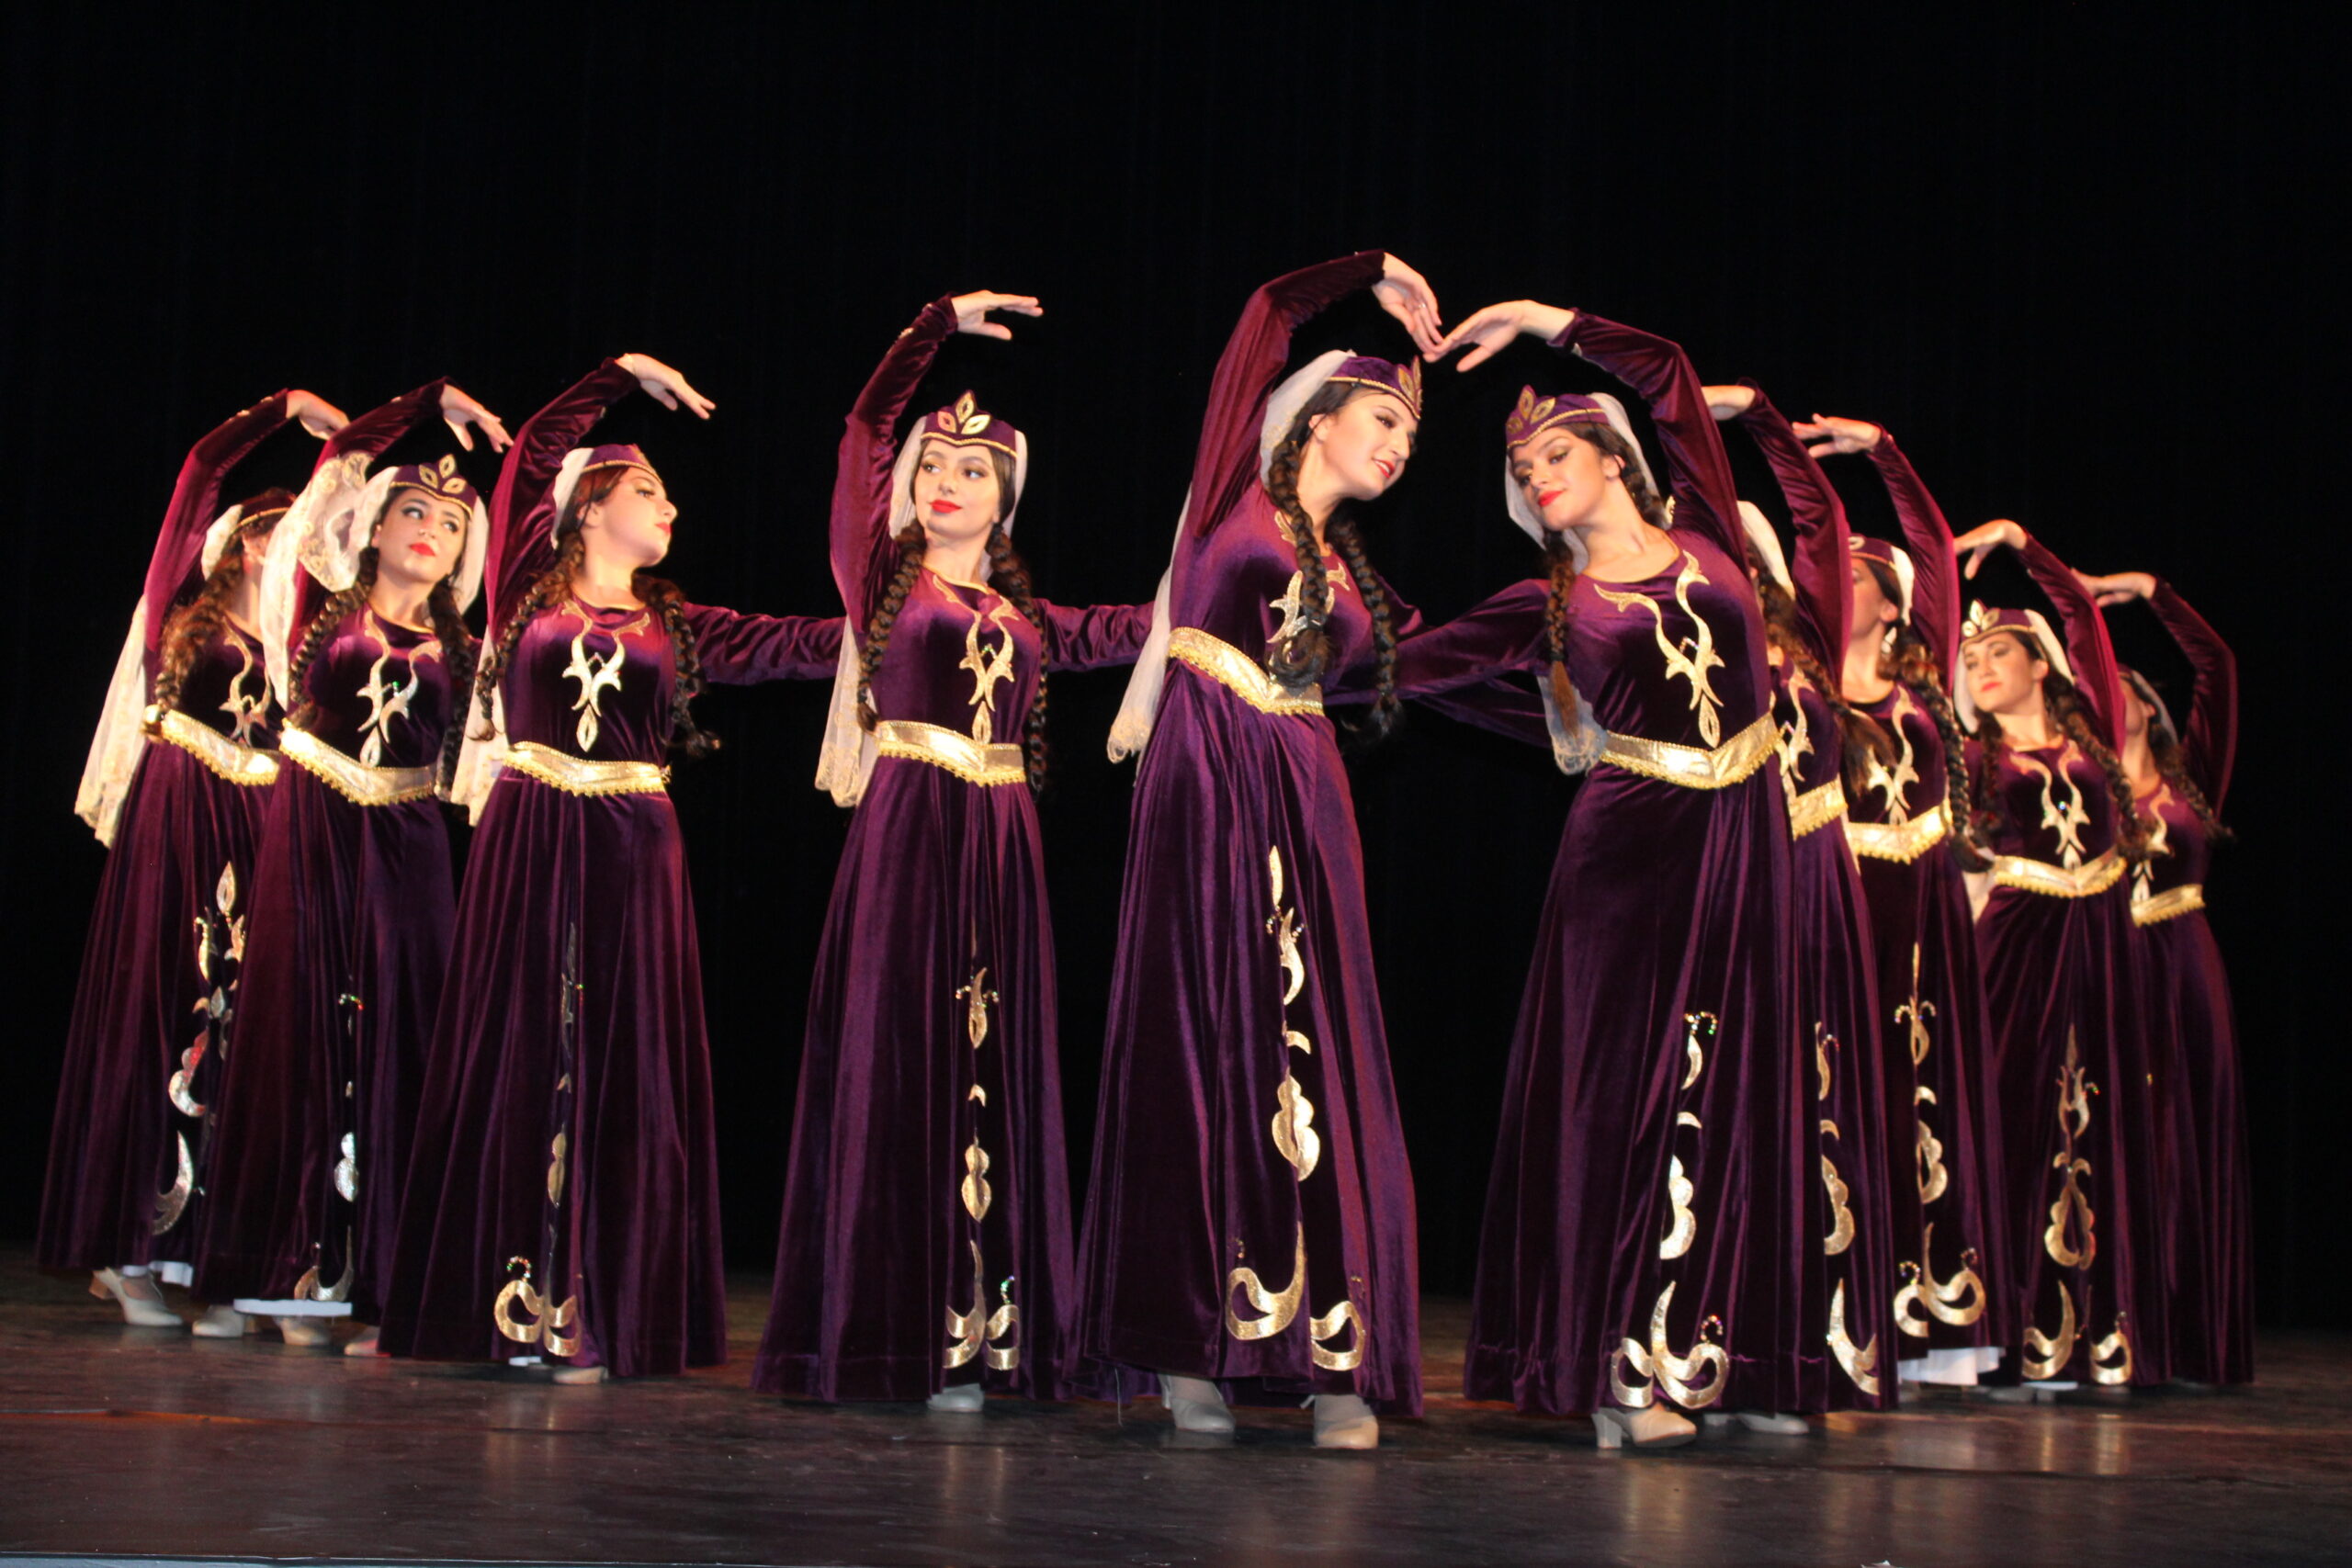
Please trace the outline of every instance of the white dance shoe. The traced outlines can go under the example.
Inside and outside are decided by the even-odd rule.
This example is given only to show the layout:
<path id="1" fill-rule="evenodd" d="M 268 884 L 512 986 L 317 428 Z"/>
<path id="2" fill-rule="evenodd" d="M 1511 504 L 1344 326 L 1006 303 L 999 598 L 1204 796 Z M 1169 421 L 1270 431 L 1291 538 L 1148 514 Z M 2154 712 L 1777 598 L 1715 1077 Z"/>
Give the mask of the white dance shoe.
<path id="1" fill-rule="evenodd" d="M 368 1358 L 382 1355 L 379 1347 L 379 1327 L 367 1325 L 358 1336 L 345 1345 L 342 1354 L 351 1358 Z"/>
<path id="2" fill-rule="evenodd" d="M 1206 1380 L 1173 1374 L 1162 1374 L 1159 1380 L 1163 1400 L 1178 1430 L 1192 1433 L 1229 1435 L 1236 1429 L 1233 1418 L 1215 1383 Z"/>
<path id="3" fill-rule="evenodd" d="M 1368 1450 L 1379 1447 L 1378 1420 L 1365 1401 L 1354 1394 L 1318 1394 L 1312 1397 L 1315 1444 L 1317 1448 Z"/>
<path id="4" fill-rule="evenodd" d="M 1709 1428 L 1724 1428 L 1736 1424 L 1748 1431 L 1773 1436 L 1802 1437 L 1809 1435 L 1812 1429 L 1808 1422 L 1802 1416 L 1787 1414 L 1744 1410 L 1731 1413 L 1710 1412 L 1702 1418 Z"/>
<path id="5" fill-rule="evenodd" d="M 103 1300 L 111 1299 L 119 1303 L 125 1322 L 133 1326 L 180 1329 L 187 1327 L 185 1320 L 164 1302 L 160 1290 L 150 1274 L 127 1276 L 113 1268 L 94 1271 L 89 1292 L 93 1297 Z"/>
<path id="6" fill-rule="evenodd" d="M 978 1414 L 985 1406 L 985 1390 L 979 1382 L 968 1382 L 950 1386 L 930 1395 L 926 1402 L 926 1408 L 931 1412 L 947 1414 Z"/>
<path id="7" fill-rule="evenodd" d="M 308 1315 L 278 1315 L 274 1320 L 286 1344 L 294 1348 L 313 1348 L 327 1346 L 332 1342 L 332 1335 L 324 1320 Z"/>
<path id="8" fill-rule="evenodd" d="M 607 1376 L 606 1369 L 600 1364 L 592 1366 L 562 1365 L 553 1369 L 552 1380 L 555 1383 L 569 1386 L 581 1386 L 599 1384 L 605 1381 Z"/>
<path id="9" fill-rule="evenodd" d="M 255 1331 L 256 1325 L 248 1315 L 223 1303 L 210 1306 L 192 1326 L 192 1332 L 197 1337 L 221 1339 L 237 1339 Z"/>
<path id="10" fill-rule="evenodd" d="M 1628 1446 L 1644 1450 L 1679 1447 L 1696 1439 L 1699 1428 L 1680 1414 L 1664 1406 L 1656 1404 L 1637 1410 L 1607 1405 L 1591 1412 L 1598 1449 L 1614 1450 Z"/>

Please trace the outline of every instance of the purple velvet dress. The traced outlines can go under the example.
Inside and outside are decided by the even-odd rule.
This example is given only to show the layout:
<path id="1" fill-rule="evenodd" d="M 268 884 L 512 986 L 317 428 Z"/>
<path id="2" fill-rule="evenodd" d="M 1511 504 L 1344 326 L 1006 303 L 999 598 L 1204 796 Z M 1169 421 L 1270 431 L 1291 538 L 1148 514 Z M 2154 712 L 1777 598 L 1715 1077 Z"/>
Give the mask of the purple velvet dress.
<path id="1" fill-rule="evenodd" d="M 510 750 L 474 833 L 411 1156 L 380 1343 L 389 1353 L 483 1360 L 539 1354 L 629 1377 L 723 1360 L 725 1323 L 713 1119 L 695 925 L 676 814 L 662 784 L 675 671 L 671 637 L 652 609 L 595 607 L 570 595 L 529 622 L 500 684 Z M 510 450 L 492 504 L 486 584 L 493 609 L 486 647 L 553 556 L 551 481 L 564 455 L 637 380 L 610 361 L 531 420 Z M 726 684 L 831 674 L 839 623 L 688 606 L 705 678 Z"/>
<path id="2" fill-rule="evenodd" d="M 2172 1308 L 2173 1375 L 2199 1382 L 2237 1384 L 2254 1380 L 2251 1223 L 2243 1085 L 2227 973 L 2205 915 L 2203 890 L 2213 845 L 2202 821 L 2167 782 L 2137 801 L 2140 812 L 2154 824 L 2148 861 L 2135 870 L 2131 898 L 2156 1020 L 2170 1020 L 2176 1032 L 2175 1092 L 2165 1098 L 2165 1132 L 2174 1149 L 2168 1173 L 2169 1219 L 2177 1254 Z M 2160 583 L 2151 606 L 2192 663 L 2195 685 L 2188 722 L 2179 740 L 2188 774 L 2217 813 L 2227 793 L 2236 741 L 2235 662 L 2227 646 L 2168 584 Z"/>
<path id="3" fill-rule="evenodd" d="M 138 1264 L 186 1283 L 201 1223 L 213 1100 L 238 992 L 255 854 L 275 769 L 277 707 L 270 696 L 260 642 L 226 620 L 219 636 L 194 654 L 175 710 L 145 746 L 123 799 L 92 919 L 66 1043 L 39 1228 L 37 1257 L 42 1267 L 93 1269 Z M 172 610 L 187 596 L 225 473 L 288 419 L 283 392 L 235 415 L 196 446 L 184 464 L 150 564 L 144 593 L 145 663 L 152 682 Z"/>
<path id="4" fill-rule="evenodd" d="M 1879 1409 L 1893 1405 L 1896 1391 L 1886 1362 L 1897 1343 L 1892 1304 L 1895 1291 L 1886 1150 L 1882 1029 L 1872 933 L 1855 857 L 1846 841 L 1842 736 L 1828 696 L 1797 665 L 1775 652 L 1772 661 L 1773 714 L 1781 733 L 1780 760 L 1792 830 L 1792 935 L 1799 1039 L 1810 1051 L 1816 1121 L 1821 1249 L 1826 1285 L 1809 1293 L 1808 1336 L 1828 1343 L 1838 1370 L 1829 1378 L 1829 1407 Z M 1739 423 L 1764 452 L 1792 508 L 1797 547 L 1792 565 L 1799 636 L 1825 671 L 1839 669 L 1850 611 L 1849 529 L 1837 494 L 1781 414 L 1759 390 Z"/>
<path id="5" fill-rule="evenodd" d="M 1952 850 L 1946 746 L 1925 696 L 1898 681 L 1883 699 L 1856 705 L 1881 724 L 1895 747 L 1893 762 L 1873 762 L 1865 787 L 1849 803 L 1846 834 L 1858 855 L 1874 939 L 1883 1034 L 1888 1179 L 1899 1281 L 1899 1367 L 1904 1377 L 1965 1384 L 1994 1367 L 2017 1333 L 2003 1283 L 2007 1213 L 2000 1201 L 2001 1141 L 1995 1056 L 1964 874 Z M 1913 567 L 1912 621 L 1949 693 L 1961 612 L 1950 526 L 1889 432 L 1870 454 L 1892 497 Z"/>
<path id="6" fill-rule="evenodd" d="M 899 608 L 872 688 L 880 752 L 847 833 L 812 985 L 771 1310 L 752 1382 L 757 1390 L 833 1400 L 918 1400 L 958 1382 L 1041 1399 L 1066 1394 L 1076 1297 L 1058 1068 L 1053 947 L 1038 825 L 1020 744 L 1042 672 L 1132 662 L 1149 628 L 1150 606 L 1086 611 L 1040 603 L 1045 634 L 996 591 L 924 570 Z M 895 430 L 903 409 L 956 318 L 944 299 L 930 305 L 892 348 L 852 411 L 841 452 L 832 515 L 832 560 L 846 608 L 865 627 L 899 566 L 889 526 Z"/>
<path id="7" fill-rule="evenodd" d="M 1995 815 L 1993 887 L 1976 924 L 1998 1064 L 2011 1251 L 2004 1281 L 2017 1310 L 2020 1351 L 2001 1375 L 2115 1385 L 2161 1383 L 2168 1379 L 2167 1267 L 2155 1079 L 2168 1031 L 2151 1030 L 2139 942 L 2132 928 L 2129 879 L 2121 874 L 2115 805 L 2106 772 L 2069 739 L 2041 749 L 2006 747 L 1996 769 L 1978 742 L 1970 742 L 1970 768 L 1980 807 Z M 2059 613 L 2079 690 L 2102 741 L 2111 735 L 2121 703 L 2114 658 L 2096 607 L 2063 565 L 2036 541 L 2021 557 Z"/>
<path id="8" fill-rule="evenodd" d="M 1797 1412 L 1826 1406 L 1832 1354 L 1819 1334 L 1825 1280 L 1816 1076 L 1810 1036 L 1799 1036 L 1792 964 L 1790 818 L 1778 767 L 1763 624 L 1747 573 L 1729 469 L 1696 378 L 1677 344 L 1581 312 L 1556 342 L 1629 383 L 1650 404 L 1672 471 L 1679 559 L 1655 578 L 1619 583 L 1579 575 L 1567 602 L 1566 665 L 1611 743 L 1574 797 L 1543 912 L 1510 1056 L 1483 1233 L 1464 1373 L 1465 1393 L 1553 1415 L 1653 1403 Z M 1419 697 L 1501 668 L 1543 669 L 1545 581 L 1523 581 L 1402 650 L 1399 687 Z"/>
<path id="9" fill-rule="evenodd" d="M 1257 478 L 1261 420 L 1296 323 L 1380 276 L 1381 256 L 1372 252 L 1290 274 L 1253 294 L 1217 367 L 1170 583 L 1171 653 L 1154 729 L 1138 771 L 1082 1246 L 1082 1350 L 1105 1363 L 1221 1380 L 1256 1380 L 1283 1393 L 1355 1393 L 1398 1415 L 1420 1411 L 1415 1207 L 1374 970 L 1355 815 L 1333 725 L 1309 695 L 1276 686 L 1263 662 L 1295 593 L 1295 553 Z M 1372 666 L 1371 623 L 1344 566 L 1329 557 L 1329 683 Z"/>

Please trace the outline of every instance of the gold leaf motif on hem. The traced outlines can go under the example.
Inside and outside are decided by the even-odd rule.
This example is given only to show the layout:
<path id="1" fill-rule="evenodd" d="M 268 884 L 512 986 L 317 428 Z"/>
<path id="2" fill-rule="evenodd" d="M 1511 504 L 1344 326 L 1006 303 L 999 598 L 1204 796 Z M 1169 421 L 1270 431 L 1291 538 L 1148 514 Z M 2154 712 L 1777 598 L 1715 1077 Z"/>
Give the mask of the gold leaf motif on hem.
<path id="1" fill-rule="evenodd" d="M 1944 1146 L 1924 1115 L 1916 1114 L 1916 1106 L 1936 1104 L 1934 1091 L 1923 1085 L 1915 1089 L 1915 1151 L 1917 1184 L 1922 1203 L 1934 1202 L 1949 1189 L 1949 1170 L 1943 1161 Z"/>
<path id="2" fill-rule="evenodd" d="M 1310 1318 L 1311 1355 L 1314 1365 L 1326 1371 L 1349 1371 L 1356 1370 L 1363 1360 L 1369 1334 L 1364 1315 L 1351 1300 L 1344 1300 L 1326 1314 Z M 1353 1330 L 1350 1348 L 1336 1350 L 1326 1348 L 1329 1341 L 1337 1337 L 1343 1328 L 1351 1326 Z"/>
<path id="3" fill-rule="evenodd" d="M 2119 1386 L 2128 1383 L 2132 1374 L 2134 1359 L 2125 1324 L 2125 1314 L 2117 1313 L 2113 1333 L 2095 1342 L 2091 1349 L 2090 1371 L 2093 1382 L 2102 1386 Z"/>
<path id="4" fill-rule="evenodd" d="M 1900 1267 L 1906 1282 L 1894 1297 L 1893 1311 L 1899 1330 L 1913 1337 L 1928 1337 L 1932 1325 L 1930 1319 L 1956 1326 L 1971 1326 L 1982 1317 L 1987 1302 L 1985 1288 L 1974 1267 L 1977 1258 L 1973 1248 L 1964 1248 L 1960 1267 L 1949 1280 L 1938 1280 L 1929 1268 L 1905 1261 Z M 1931 1266 L 1934 1225 L 1929 1223 L 1923 1232 L 1923 1258 Z M 1915 1309 L 1927 1315 L 1913 1316 Z"/>
<path id="5" fill-rule="evenodd" d="M 157 1195 L 155 1214 L 151 1224 L 151 1235 L 162 1235 L 171 1230 L 182 1217 L 193 1190 L 193 1167 L 192 1155 L 185 1134 L 175 1134 L 176 1156 L 175 1174 L 172 1185 Z"/>
<path id="6" fill-rule="evenodd" d="M 532 1269 L 527 1259 L 518 1257 L 510 1258 L 508 1269 L 521 1271 L 498 1292 L 493 1303 L 493 1325 L 503 1337 L 522 1344 L 541 1344 L 548 1354 L 562 1358 L 575 1354 L 581 1342 L 578 1336 L 566 1337 L 560 1331 L 572 1326 L 578 1318 L 578 1296 L 569 1297 L 550 1313 L 546 1301 L 532 1284 Z M 515 1316 L 514 1308 L 521 1308 L 521 1317 Z"/>
<path id="7" fill-rule="evenodd" d="M 1271 1131 L 1275 1146 L 1294 1169 L 1297 1180 L 1305 1181 L 1319 1163 L 1321 1139 L 1312 1125 L 1316 1109 L 1293 1077 L 1286 1073 L 1277 1089 L 1277 1110 L 1272 1121 Z"/>
<path id="8" fill-rule="evenodd" d="M 359 1175 L 356 1154 L 356 1133 L 345 1133 L 339 1142 L 339 1157 L 333 1168 L 332 1180 L 337 1193 L 347 1202 L 356 1202 Z"/>
<path id="9" fill-rule="evenodd" d="M 1687 1356 L 1673 1352 L 1668 1336 L 1668 1315 L 1679 1281 L 1668 1282 L 1652 1313 L 1647 1348 L 1629 1336 L 1611 1357 L 1610 1374 L 1611 1392 L 1620 1404 L 1631 1409 L 1649 1407 L 1657 1392 L 1663 1391 L 1671 1401 L 1686 1409 L 1701 1409 L 1719 1400 L 1727 1379 L 1729 1354 L 1709 1337 L 1721 1325 L 1712 1314 L 1700 1325 L 1696 1340 Z M 1655 1387 L 1636 1385 L 1621 1373 L 1621 1364 L 1644 1380 L 1654 1380 Z M 1694 1386 L 1702 1373 L 1712 1372 L 1703 1389 Z"/>
<path id="10" fill-rule="evenodd" d="M 2071 1359 L 2078 1336 L 2078 1323 L 2073 1292 L 2064 1280 L 2060 1281 L 2062 1314 L 2057 1334 L 2048 1337 L 2029 1324 L 2024 1336 L 2027 1352 L 2021 1360 L 2021 1373 L 2028 1381 L 2044 1381 L 2055 1378 Z"/>
<path id="11" fill-rule="evenodd" d="M 2063 1153 L 2053 1157 L 2052 1167 L 2064 1173 L 2061 1191 L 2050 1208 L 2050 1223 L 2042 1235 L 2047 1257 L 2064 1268 L 2086 1268 L 2096 1258 L 2098 1249 L 2094 1213 L 2076 1178 L 2089 1175 L 2092 1168 L 2086 1160 Z M 2080 1234 L 2078 1244 L 2071 1233 Z"/>
<path id="12" fill-rule="evenodd" d="M 1814 1054 L 1818 1080 L 1817 1100 L 1827 1100 L 1831 1090 L 1831 1078 L 1829 1051 L 1838 1048 L 1838 1043 L 1835 1036 L 1827 1032 L 1824 1024 L 1816 1020 L 1814 1033 Z"/>
<path id="13" fill-rule="evenodd" d="M 1294 1258 L 1294 1278 L 1282 1292 L 1267 1291 L 1256 1270 L 1241 1266 L 1231 1270 L 1227 1280 L 1224 1320 L 1227 1332 L 1242 1342 L 1262 1340 L 1280 1333 L 1295 1320 L 1302 1303 L 1306 1286 L 1306 1251 L 1302 1223 L 1297 1228 Z M 1232 1292 L 1238 1289 L 1241 1292 L 1252 1311 L 1261 1315 L 1246 1320 L 1232 1307 Z"/>
<path id="14" fill-rule="evenodd" d="M 1718 1019 L 1712 1012 L 1701 1010 L 1685 1015 L 1687 1071 L 1679 1088 L 1686 1090 L 1695 1085 L 1702 1072 L 1704 1065 L 1704 1053 L 1700 1042 L 1702 1032 L 1711 1040 L 1718 1028 Z"/>
<path id="15" fill-rule="evenodd" d="M 1894 1021 L 1907 1027 L 1910 1055 L 1915 1067 L 1923 1064 L 1931 1048 L 1931 1041 L 1927 1021 L 1934 1017 L 1937 1010 L 1934 1002 L 1922 1000 L 1919 994 L 1919 977 L 1921 959 L 1921 944 L 1915 941 L 1911 956 L 1911 992 L 1909 1000 L 1895 1010 Z"/>
<path id="16" fill-rule="evenodd" d="M 1878 1344 L 1875 1335 L 1867 1346 L 1859 1348 L 1854 1345 L 1846 1324 L 1846 1281 L 1840 1280 L 1834 1290 L 1826 1339 L 1838 1362 L 1859 1390 L 1866 1394 L 1877 1395 L 1882 1386 L 1874 1374 L 1878 1355 Z"/>
<path id="17" fill-rule="evenodd" d="M 1849 1248 L 1856 1235 L 1856 1220 L 1849 1204 L 1850 1190 L 1840 1177 L 1834 1162 L 1825 1150 L 1820 1158 L 1823 1179 L 1833 1213 L 1832 1230 L 1823 1242 L 1825 1256 L 1837 1256 Z M 1834 1123 L 1826 1121 L 1821 1123 L 1823 1134 L 1833 1138 L 1837 1135 Z"/>
<path id="18" fill-rule="evenodd" d="M 1668 1190 L 1671 1210 L 1669 1228 L 1658 1246 L 1658 1258 L 1669 1260 L 1687 1255 L 1696 1238 L 1696 1217 L 1691 1202 L 1696 1189 L 1685 1174 L 1679 1156 L 1670 1156 Z"/>
<path id="19" fill-rule="evenodd" d="M 201 1120 L 207 1113 L 207 1108 L 193 1100 L 191 1089 L 194 1076 L 206 1054 L 207 1041 L 200 1037 L 197 1043 L 183 1051 L 180 1068 L 175 1070 L 167 1081 L 167 1099 L 180 1113 L 192 1119 Z"/>
<path id="20" fill-rule="evenodd" d="M 991 1164 L 990 1158 L 982 1146 L 976 1134 L 964 1154 L 966 1174 L 960 1182 L 960 1195 L 967 1213 L 976 1221 L 983 1220 L 992 1201 L 992 1189 L 986 1177 Z"/>
<path id="21" fill-rule="evenodd" d="M 969 982 L 954 993 L 956 998 L 966 1002 L 966 1023 L 967 1038 L 972 1048 L 977 1051 L 983 1045 L 989 1032 L 989 1005 L 1000 999 L 997 993 L 987 989 L 985 986 L 987 968 L 983 966 L 975 971 Z"/>
<path id="22" fill-rule="evenodd" d="M 549 1204 L 560 1205 L 565 1189 L 568 1168 L 569 1138 L 567 1133 L 560 1131 L 550 1144 L 550 1159 L 547 1178 L 547 1188 Z"/>

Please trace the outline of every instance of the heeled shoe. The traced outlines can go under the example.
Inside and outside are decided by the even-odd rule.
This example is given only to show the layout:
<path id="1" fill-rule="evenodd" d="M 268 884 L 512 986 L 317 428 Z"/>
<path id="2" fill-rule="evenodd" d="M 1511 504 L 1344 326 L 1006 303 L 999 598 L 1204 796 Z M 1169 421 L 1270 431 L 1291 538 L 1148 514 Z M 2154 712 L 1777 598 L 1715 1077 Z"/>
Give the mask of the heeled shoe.
<path id="1" fill-rule="evenodd" d="M 606 1381 L 607 1373 L 604 1366 L 600 1364 L 592 1366 L 559 1366 L 552 1371 L 552 1382 L 558 1384 L 571 1386 L 594 1385 Z"/>
<path id="2" fill-rule="evenodd" d="M 357 1337 L 345 1345 L 342 1352 L 345 1357 L 356 1358 L 376 1357 L 383 1354 L 379 1348 L 379 1327 L 366 1326 Z"/>
<path id="3" fill-rule="evenodd" d="M 257 1326 L 250 1316 L 225 1303 L 211 1305 L 191 1327 L 196 1337 L 220 1339 L 236 1339 L 257 1331 Z"/>
<path id="4" fill-rule="evenodd" d="M 1236 1429 L 1233 1418 L 1216 1385 L 1207 1380 L 1174 1374 L 1161 1374 L 1159 1380 L 1162 1396 L 1178 1431 L 1211 1434 L 1230 1434 Z"/>
<path id="5" fill-rule="evenodd" d="M 331 1344 L 332 1335 L 323 1320 L 307 1315 L 278 1315 L 274 1320 L 286 1344 L 293 1348 L 314 1348 Z"/>
<path id="6" fill-rule="evenodd" d="M 933 1413 L 953 1414 L 977 1414 L 984 1408 L 986 1396 L 983 1386 L 978 1382 L 967 1382 L 949 1386 L 929 1396 L 926 1402 L 926 1409 Z"/>
<path id="7" fill-rule="evenodd" d="M 1319 1448 L 1366 1450 L 1379 1447 L 1378 1419 L 1364 1400 L 1351 1393 L 1337 1394 L 1318 1394 L 1312 1397 L 1315 1446 Z"/>
<path id="8" fill-rule="evenodd" d="M 1662 1450 L 1689 1444 L 1698 1437 L 1698 1427 L 1679 1413 L 1657 1405 L 1634 1410 L 1607 1405 L 1590 1413 L 1598 1448 L 1610 1450 L 1623 1448 L 1630 1438 L 1632 1447 L 1639 1450 Z"/>
<path id="9" fill-rule="evenodd" d="M 114 1268 L 94 1270 L 89 1293 L 95 1298 L 118 1302 L 126 1323 L 133 1326 L 184 1329 L 187 1322 L 164 1303 L 151 1275 L 125 1276 Z"/>

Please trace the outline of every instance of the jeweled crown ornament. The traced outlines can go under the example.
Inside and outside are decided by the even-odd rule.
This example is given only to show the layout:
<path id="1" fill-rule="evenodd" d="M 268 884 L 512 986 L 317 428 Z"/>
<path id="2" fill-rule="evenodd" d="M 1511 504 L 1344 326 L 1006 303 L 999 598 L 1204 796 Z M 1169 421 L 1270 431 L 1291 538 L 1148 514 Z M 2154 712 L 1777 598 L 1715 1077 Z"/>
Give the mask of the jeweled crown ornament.
<path id="1" fill-rule="evenodd" d="M 1608 411 L 1596 400 L 1570 392 L 1539 400 L 1532 387 L 1523 387 L 1513 411 L 1506 419 L 1506 447 L 1525 444 L 1547 430 L 1577 423 L 1610 424 Z"/>
<path id="2" fill-rule="evenodd" d="M 1329 382 L 1370 387 L 1389 393 L 1403 402 L 1416 420 L 1421 418 L 1423 403 L 1422 367 L 1419 358 L 1400 363 L 1373 356 L 1356 356 L 1344 360 L 1330 376 Z"/>
<path id="3" fill-rule="evenodd" d="M 937 437 L 957 445 L 981 445 L 1004 453 L 1009 457 L 1018 457 L 1019 433 L 1012 423 L 978 407 L 974 394 L 967 389 L 952 404 L 935 411 L 919 425 L 916 435 Z"/>
<path id="4" fill-rule="evenodd" d="M 408 487 L 416 489 L 469 510 L 481 502 L 478 491 L 458 468 L 455 455 L 446 455 L 436 463 L 405 465 L 395 469 L 390 482 L 393 488 Z"/>

